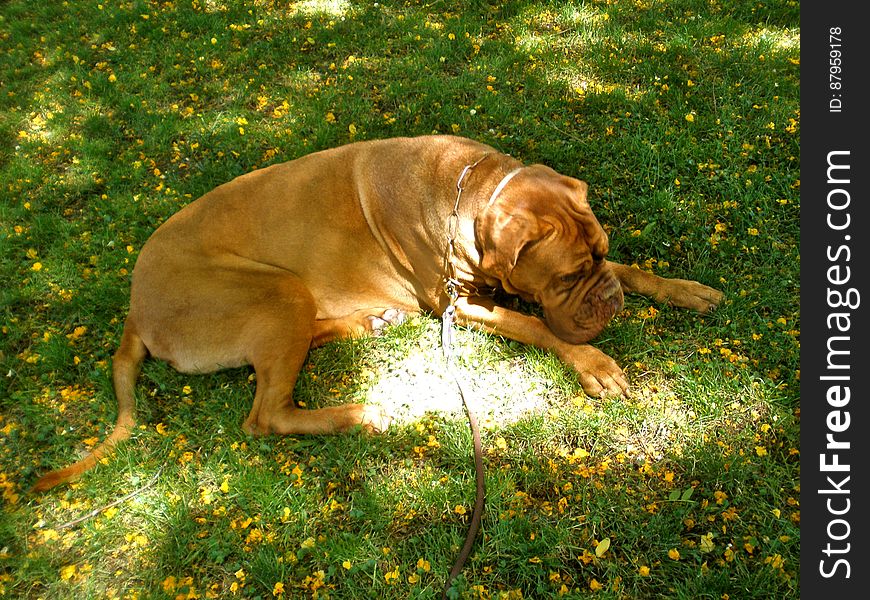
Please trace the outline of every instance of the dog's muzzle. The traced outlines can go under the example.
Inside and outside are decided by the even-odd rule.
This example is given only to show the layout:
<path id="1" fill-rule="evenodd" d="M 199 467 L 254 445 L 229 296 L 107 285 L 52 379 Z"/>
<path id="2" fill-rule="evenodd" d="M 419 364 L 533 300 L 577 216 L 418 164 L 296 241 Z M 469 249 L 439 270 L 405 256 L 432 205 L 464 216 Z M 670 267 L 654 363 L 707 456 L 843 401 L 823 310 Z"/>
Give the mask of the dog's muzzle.
<path id="1" fill-rule="evenodd" d="M 605 272 L 584 295 L 581 290 L 571 296 L 569 301 L 558 307 L 551 309 L 544 307 L 545 319 L 549 327 L 560 339 L 573 344 L 587 343 L 601 333 L 611 319 L 623 306 L 623 295 L 621 286 L 617 278 L 611 272 Z"/>

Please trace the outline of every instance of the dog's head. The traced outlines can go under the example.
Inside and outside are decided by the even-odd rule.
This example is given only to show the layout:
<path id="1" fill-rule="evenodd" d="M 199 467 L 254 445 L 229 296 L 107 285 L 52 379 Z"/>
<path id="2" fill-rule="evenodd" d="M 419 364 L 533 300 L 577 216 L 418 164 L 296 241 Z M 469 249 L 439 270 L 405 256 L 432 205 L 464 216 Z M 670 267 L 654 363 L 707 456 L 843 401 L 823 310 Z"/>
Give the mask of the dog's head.
<path id="1" fill-rule="evenodd" d="M 481 258 L 480 268 L 488 275 L 497 277 L 506 291 L 541 305 L 549 328 L 562 340 L 575 344 L 584 343 L 598 335 L 624 303 L 620 284 L 607 263 L 608 245 L 607 235 L 592 212 L 586 197 L 587 185 L 582 181 L 561 175 L 547 167 L 535 165 L 519 171 L 478 216 L 475 222 L 476 241 Z"/>

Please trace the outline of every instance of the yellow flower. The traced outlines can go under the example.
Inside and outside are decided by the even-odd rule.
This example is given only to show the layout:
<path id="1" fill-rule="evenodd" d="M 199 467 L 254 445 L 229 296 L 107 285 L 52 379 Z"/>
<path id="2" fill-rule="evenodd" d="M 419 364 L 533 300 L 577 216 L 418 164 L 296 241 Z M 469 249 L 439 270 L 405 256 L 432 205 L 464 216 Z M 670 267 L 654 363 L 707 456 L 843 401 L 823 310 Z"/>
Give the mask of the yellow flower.
<path id="1" fill-rule="evenodd" d="M 32 265 L 31 270 L 38 272 L 38 271 L 42 270 L 43 266 L 41 262 L 36 262 Z"/>
<path id="2" fill-rule="evenodd" d="M 715 546 L 712 541 L 713 537 L 713 533 L 708 533 L 701 536 L 700 541 L 700 548 L 701 552 L 711 552 Z"/>
<path id="3" fill-rule="evenodd" d="M 650 567 L 645 565 L 641 565 L 643 566 L 639 567 L 638 572 L 641 576 L 645 577 L 649 576 L 650 572 Z"/>
<path id="4" fill-rule="evenodd" d="M 284 594 L 284 586 L 283 582 L 277 582 L 274 586 L 272 591 L 272 595 L 275 596 L 279 596 Z"/>
<path id="5" fill-rule="evenodd" d="M 673 548 L 668 551 L 668 556 L 673 560 L 678 560 L 680 559 L 680 555 L 679 551 L 675 548 Z"/>
<path id="6" fill-rule="evenodd" d="M 781 555 L 777 553 L 772 556 L 769 556 L 764 559 L 764 563 L 771 565 L 775 569 L 782 569 L 784 564 L 784 560 Z"/>
<path id="7" fill-rule="evenodd" d="M 60 569 L 60 577 L 63 581 L 67 581 L 74 577 L 76 573 L 76 565 L 72 564 L 74 565 L 69 565 L 65 566 Z"/>
<path id="8" fill-rule="evenodd" d="M 455 513 L 459 515 L 463 515 L 467 512 L 464 506 L 460 505 L 457 505 L 454 509 L 454 513 Z"/>
<path id="9" fill-rule="evenodd" d="M 695 115 L 693 113 L 689 113 L 685 115 L 685 120 L 691 123 L 693 123 L 695 119 Z"/>
<path id="10" fill-rule="evenodd" d="M 604 586 L 595 579 L 594 578 L 590 581 L 589 586 L 590 590 L 594 591 L 598 591 L 602 589 Z"/>
<path id="11" fill-rule="evenodd" d="M 428 573 L 431 569 L 431 565 L 430 565 L 429 561 L 426 560 L 422 558 L 420 558 L 417 562 L 417 566 L 418 570 L 421 570 Z"/>
<path id="12" fill-rule="evenodd" d="M 392 571 L 384 573 L 384 579 L 387 584 L 392 585 L 396 583 L 400 575 L 400 571 L 398 566 Z"/>

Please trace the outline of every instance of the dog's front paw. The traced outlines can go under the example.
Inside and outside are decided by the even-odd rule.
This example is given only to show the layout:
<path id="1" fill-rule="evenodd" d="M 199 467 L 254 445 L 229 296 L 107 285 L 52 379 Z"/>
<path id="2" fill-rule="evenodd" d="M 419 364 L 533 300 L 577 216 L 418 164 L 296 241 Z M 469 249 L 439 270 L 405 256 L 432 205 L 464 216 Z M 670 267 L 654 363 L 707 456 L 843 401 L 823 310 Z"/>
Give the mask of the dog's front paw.
<path id="1" fill-rule="evenodd" d="M 610 395 L 628 395 L 630 388 L 627 378 L 617 363 L 609 356 L 589 344 L 571 345 L 558 351 L 560 358 L 577 371 L 580 384 L 587 395 L 594 397 L 600 397 Z"/>
<path id="2" fill-rule="evenodd" d="M 725 296 L 722 292 L 693 280 L 672 279 L 667 281 L 668 287 L 665 293 L 668 302 L 675 306 L 691 309 L 704 314 L 715 309 Z"/>

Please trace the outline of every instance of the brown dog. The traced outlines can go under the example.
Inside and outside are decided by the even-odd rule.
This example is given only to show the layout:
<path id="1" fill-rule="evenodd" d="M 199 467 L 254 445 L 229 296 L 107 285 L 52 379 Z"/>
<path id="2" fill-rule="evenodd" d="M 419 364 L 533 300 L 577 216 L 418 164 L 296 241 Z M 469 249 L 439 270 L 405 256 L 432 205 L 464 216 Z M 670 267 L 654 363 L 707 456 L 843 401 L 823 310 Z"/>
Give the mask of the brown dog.
<path id="1" fill-rule="evenodd" d="M 340 337 L 361 335 L 383 326 L 401 313 L 423 310 L 441 314 L 449 303 L 444 283 L 448 271 L 462 292 L 455 306 L 458 321 L 552 351 L 576 370 L 586 394 L 625 393 L 629 386 L 619 366 L 609 357 L 588 344 L 622 306 L 624 290 L 703 312 L 716 306 L 723 294 L 694 281 L 666 279 L 607 261 L 608 239 L 586 200 L 587 184 L 540 165 L 528 166 L 485 145 L 463 138 L 434 136 L 355 143 L 252 172 L 219 187 L 184 208 L 156 230 L 142 249 L 133 273 L 130 310 L 113 364 L 114 387 L 120 408 L 114 432 L 84 460 L 40 478 L 34 488 L 41 491 L 77 477 L 132 432 L 135 411 L 134 386 L 142 361 L 149 355 L 165 360 L 182 373 L 203 373 L 250 363 L 258 377 L 254 402 L 243 428 L 254 434 L 334 433 L 360 426 L 381 431 L 388 421 L 377 407 L 354 404 L 310 410 L 297 408 L 291 394 L 309 349 Z M 487 292 L 498 288 L 543 306 L 544 320 L 497 306 Z"/>

